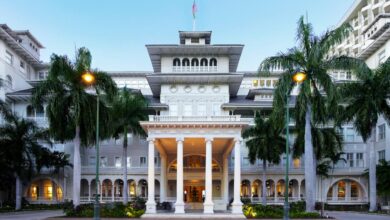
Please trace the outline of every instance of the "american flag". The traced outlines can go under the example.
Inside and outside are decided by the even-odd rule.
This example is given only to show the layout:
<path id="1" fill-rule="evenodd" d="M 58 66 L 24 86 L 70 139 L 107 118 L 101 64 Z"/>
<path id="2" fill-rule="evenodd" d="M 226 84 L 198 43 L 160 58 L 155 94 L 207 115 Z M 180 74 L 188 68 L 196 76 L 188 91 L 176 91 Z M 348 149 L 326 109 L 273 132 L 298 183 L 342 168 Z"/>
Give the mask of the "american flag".
<path id="1" fill-rule="evenodd" d="M 196 18 L 197 6 L 195 0 L 194 1 L 192 7 L 192 12 L 194 20 Z"/>

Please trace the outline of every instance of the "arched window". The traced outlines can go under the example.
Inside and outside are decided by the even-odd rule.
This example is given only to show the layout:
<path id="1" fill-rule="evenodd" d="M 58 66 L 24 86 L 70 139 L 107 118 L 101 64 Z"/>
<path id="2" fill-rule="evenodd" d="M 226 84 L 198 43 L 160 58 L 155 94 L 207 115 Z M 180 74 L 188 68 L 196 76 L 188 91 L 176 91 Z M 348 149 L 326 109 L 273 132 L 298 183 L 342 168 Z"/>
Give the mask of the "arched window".
<path id="1" fill-rule="evenodd" d="M 217 60 L 215 58 L 211 58 L 210 61 L 210 66 L 217 66 Z"/>
<path id="2" fill-rule="evenodd" d="M 208 66 L 208 60 L 206 58 L 202 58 L 200 64 L 200 66 Z"/>
<path id="3" fill-rule="evenodd" d="M 180 63 L 180 59 L 179 58 L 175 58 L 173 61 L 173 66 L 180 66 L 181 64 Z"/>
<path id="4" fill-rule="evenodd" d="M 5 84 L 6 88 L 11 89 L 13 88 L 13 81 L 11 76 L 9 75 L 6 76 Z"/>
<path id="5" fill-rule="evenodd" d="M 182 61 L 182 66 L 190 66 L 190 62 L 188 58 L 184 58 Z"/>
<path id="6" fill-rule="evenodd" d="M 40 106 L 37 106 L 36 111 L 36 117 L 44 117 L 44 109 L 42 105 L 38 105 Z"/>
<path id="7" fill-rule="evenodd" d="M 34 108 L 30 105 L 29 104 L 26 108 L 26 111 L 27 117 L 35 117 L 35 112 Z"/>
<path id="8" fill-rule="evenodd" d="M 193 58 L 191 61 L 191 66 L 199 66 L 199 60 L 197 58 Z"/>

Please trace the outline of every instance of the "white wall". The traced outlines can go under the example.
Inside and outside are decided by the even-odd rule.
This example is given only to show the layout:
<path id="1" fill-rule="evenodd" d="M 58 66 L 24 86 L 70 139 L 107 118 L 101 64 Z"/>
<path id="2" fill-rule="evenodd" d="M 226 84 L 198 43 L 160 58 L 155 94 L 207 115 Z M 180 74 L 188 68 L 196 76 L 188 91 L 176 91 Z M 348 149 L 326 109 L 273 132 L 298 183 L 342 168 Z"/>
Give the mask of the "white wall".
<path id="1" fill-rule="evenodd" d="M 177 106 L 177 115 L 183 115 L 184 111 L 185 105 L 192 105 L 192 115 L 199 115 L 199 111 L 200 105 L 206 105 L 206 115 L 214 115 L 213 111 L 218 107 L 219 115 L 227 115 L 230 113 L 221 109 L 221 104 L 229 102 L 229 89 L 228 85 L 207 85 L 193 84 L 191 85 L 162 85 L 161 90 L 161 103 L 165 103 L 169 105 L 170 109 L 172 110 L 172 105 Z M 160 115 L 169 115 L 173 113 L 168 111 L 162 111 Z"/>

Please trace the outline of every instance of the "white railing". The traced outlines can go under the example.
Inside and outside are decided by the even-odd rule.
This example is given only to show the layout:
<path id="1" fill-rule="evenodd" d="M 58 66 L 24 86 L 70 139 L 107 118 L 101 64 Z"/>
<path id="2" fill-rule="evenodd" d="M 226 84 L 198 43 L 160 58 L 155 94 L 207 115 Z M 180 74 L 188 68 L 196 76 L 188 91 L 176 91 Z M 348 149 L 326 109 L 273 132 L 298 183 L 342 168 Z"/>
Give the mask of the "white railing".
<path id="1" fill-rule="evenodd" d="M 374 23 L 370 25 L 366 31 L 364 31 L 365 33 L 365 37 L 368 39 L 374 39 L 377 37 L 377 33 L 383 32 L 384 30 L 384 28 L 388 27 L 390 24 L 390 15 L 388 14 L 381 14 L 380 16 L 375 19 Z"/>
<path id="2" fill-rule="evenodd" d="M 63 199 L 61 198 L 53 198 L 55 197 L 50 198 L 41 196 L 37 197 L 26 197 L 26 200 L 31 204 L 45 204 L 58 203 L 63 202 Z"/>
<path id="3" fill-rule="evenodd" d="M 173 66 L 172 68 L 172 72 L 176 73 L 189 72 L 218 72 L 218 67 L 216 66 Z"/>
<path id="4" fill-rule="evenodd" d="M 48 122 L 47 117 L 25 117 L 28 119 L 36 122 L 36 124 L 40 127 L 48 127 Z"/>
<path id="5" fill-rule="evenodd" d="M 218 116 L 165 116 L 153 115 L 149 115 L 149 121 L 158 122 L 175 122 L 179 121 L 196 122 L 215 121 L 220 121 L 227 122 L 231 121 L 232 122 L 238 122 L 242 121 L 240 115 L 236 115 Z"/>
<path id="6" fill-rule="evenodd" d="M 368 199 L 365 197 L 327 197 L 327 202 L 332 203 L 364 203 L 368 202 Z"/>

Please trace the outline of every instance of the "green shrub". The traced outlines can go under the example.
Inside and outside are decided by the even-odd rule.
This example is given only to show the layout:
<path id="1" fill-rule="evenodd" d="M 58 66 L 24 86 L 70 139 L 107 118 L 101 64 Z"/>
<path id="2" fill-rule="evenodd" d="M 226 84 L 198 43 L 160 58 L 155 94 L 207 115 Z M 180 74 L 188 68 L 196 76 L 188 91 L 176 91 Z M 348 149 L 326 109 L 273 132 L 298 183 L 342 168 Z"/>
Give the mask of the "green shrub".
<path id="1" fill-rule="evenodd" d="M 243 209 L 244 215 L 248 218 L 282 218 L 283 216 L 283 206 L 277 205 L 270 205 L 264 206 L 260 204 L 247 204 L 249 205 L 244 205 Z M 315 212 L 312 213 L 304 211 L 305 204 L 301 202 L 291 204 L 291 207 L 289 215 L 292 218 L 320 218 L 319 214 Z"/>
<path id="2" fill-rule="evenodd" d="M 100 209 L 100 216 L 105 217 L 122 218 L 124 217 L 137 218 L 144 214 L 144 209 L 139 209 L 136 207 L 142 206 L 142 203 L 132 202 L 126 206 L 121 203 L 113 203 L 101 204 Z M 94 211 L 94 204 L 82 204 L 73 209 L 73 204 L 71 204 L 64 207 L 64 211 L 66 216 L 71 217 L 93 217 Z"/>

